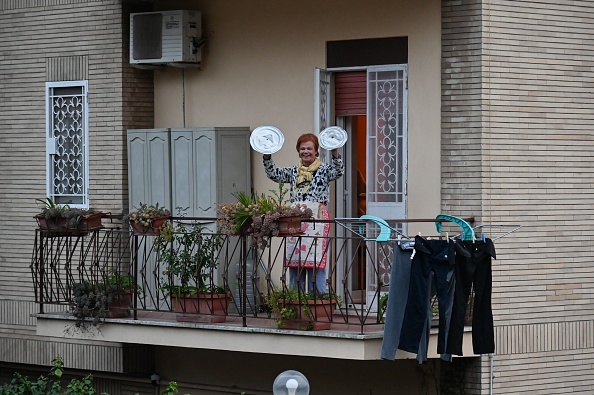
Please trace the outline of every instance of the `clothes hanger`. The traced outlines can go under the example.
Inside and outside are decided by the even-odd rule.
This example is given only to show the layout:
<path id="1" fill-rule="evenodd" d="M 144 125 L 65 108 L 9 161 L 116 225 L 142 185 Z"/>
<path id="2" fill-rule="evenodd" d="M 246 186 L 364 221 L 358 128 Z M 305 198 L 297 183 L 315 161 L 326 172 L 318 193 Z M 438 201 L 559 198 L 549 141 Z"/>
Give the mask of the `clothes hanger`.
<path id="1" fill-rule="evenodd" d="M 365 220 L 369 220 L 377 224 L 380 230 L 378 235 L 375 240 L 377 242 L 385 242 L 391 240 L 392 231 L 396 232 L 399 235 L 405 237 L 402 233 L 395 229 L 389 226 L 387 222 L 379 217 L 368 215 L 362 215 L 359 219 Z"/>
<path id="2" fill-rule="evenodd" d="M 375 216 L 367 215 L 363 215 L 358 218 L 335 218 L 336 224 L 366 240 L 380 242 L 396 241 L 400 236 L 400 240 L 411 240 L 411 239 L 398 230 L 391 226 L 383 219 Z"/>
<path id="3" fill-rule="evenodd" d="M 446 214 L 440 214 L 436 216 L 436 220 L 442 220 L 449 221 L 455 223 L 463 229 L 464 236 L 463 240 L 472 240 L 474 241 L 476 237 L 473 229 L 464 219 L 450 215 Z M 440 221 L 436 221 L 435 223 L 437 231 L 441 233 L 442 229 L 442 224 Z"/>

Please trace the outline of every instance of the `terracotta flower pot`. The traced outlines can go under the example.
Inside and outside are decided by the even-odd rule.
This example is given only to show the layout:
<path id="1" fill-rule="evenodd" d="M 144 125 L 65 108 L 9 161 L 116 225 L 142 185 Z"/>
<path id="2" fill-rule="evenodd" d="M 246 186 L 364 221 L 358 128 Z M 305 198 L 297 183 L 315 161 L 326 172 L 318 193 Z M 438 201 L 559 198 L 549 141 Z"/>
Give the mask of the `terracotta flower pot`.
<path id="1" fill-rule="evenodd" d="M 296 216 L 292 217 L 282 217 L 277 220 L 279 233 L 278 236 L 280 237 L 293 236 L 303 234 L 302 228 L 301 227 L 303 218 L 300 216 Z"/>
<path id="2" fill-rule="evenodd" d="M 70 227 L 67 218 L 60 218 L 55 221 L 49 220 L 40 215 L 34 216 L 38 223 L 39 229 L 46 231 L 49 236 L 82 236 L 86 235 L 92 231 L 102 227 L 102 221 L 103 212 L 97 212 L 86 215 L 80 217 L 78 222 L 77 227 Z"/>
<path id="3" fill-rule="evenodd" d="M 282 320 L 278 326 L 279 328 L 309 330 L 327 330 L 331 328 L 332 316 L 336 307 L 336 300 L 308 300 L 304 302 L 290 301 L 285 302 L 283 299 L 279 299 L 279 305 L 285 307 L 294 309 L 296 312 L 296 317 Z M 307 311 L 309 308 L 309 314 Z"/>
<path id="4" fill-rule="evenodd" d="M 169 217 L 167 215 L 162 217 L 158 217 L 153 219 L 151 225 L 147 226 L 141 224 L 134 221 L 130 221 L 130 225 L 132 229 L 134 234 L 139 235 L 156 236 L 160 235 L 161 228 L 167 221 Z"/>
<path id="5" fill-rule="evenodd" d="M 225 322 L 229 300 L 227 294 L 210 294 L 189 295 L 182 295 L 179 297 L 172 297 L 172 305 L 173 311 L 177 313 L 176 318 L 179 321 L 206 322 Z"/>
<path id="6" fill-rule="evenodd" d="M 132 304 L 132 290 L 121 290 L 116 292 L 115 292 L 110 303 L 109 304 L 108 317 L 113 318 L 122 318 L 130 316 L 130 308 Z"/>

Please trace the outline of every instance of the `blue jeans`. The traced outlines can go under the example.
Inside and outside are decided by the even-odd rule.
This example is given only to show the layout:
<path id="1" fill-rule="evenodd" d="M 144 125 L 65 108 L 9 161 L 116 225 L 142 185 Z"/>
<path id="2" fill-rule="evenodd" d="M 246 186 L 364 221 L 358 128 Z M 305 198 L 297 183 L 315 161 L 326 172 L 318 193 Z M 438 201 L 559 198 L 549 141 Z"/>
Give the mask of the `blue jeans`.
<path id="1" fill-rule="evenodd" d="M 305 284 L 307 279 L 307 292 L 314 292 L 314 284 L 318 293 L 327 293 L 326 282 L 326 269 L 314 268 L 298 268 L 288 267 L 289 275 L 289 285 L 291 289 L 297 289 L 298 283 L 302 291 L 306 290 Z"/>

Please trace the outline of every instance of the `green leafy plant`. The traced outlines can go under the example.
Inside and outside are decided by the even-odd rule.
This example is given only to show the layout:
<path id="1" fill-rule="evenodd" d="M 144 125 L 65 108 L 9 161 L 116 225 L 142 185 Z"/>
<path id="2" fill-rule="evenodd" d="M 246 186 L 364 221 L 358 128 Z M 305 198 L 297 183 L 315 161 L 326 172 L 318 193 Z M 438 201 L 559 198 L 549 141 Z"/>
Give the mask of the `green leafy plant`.
<path id="1" fill-rule="evenodd" d="M 115 270 L 111 270 L 105 278 L 103 286 L 107 297 L 108 308 L 108 316 L 111 318 L 121 318 L 129 316 L 134 296 L 142 294 L 142 288 L 134 282 L 134 277 L 126 273 L 121 273 Z"/>
<path id="2" fill-rule="evenodd" d="M 178 394 L 179 390 L 178 382 L 172 381 L 170 382 L 169 382 L 167 386 L 162 390 L 161 395 L 174 395 Z M 187 395 L 189 394 L 184 394 Z"/>
<path id="3" fill-rule="evenodd" d="M 52 366 L 47 376 L 41 375 L 36 380 L 32 380 L 27 376 L 18 372 L 15 372 L 11 381 L 5 384 L 0 384 L 0 395 L 110 395 L 104 392 L 98 394 L 94 388 L 94 380 L 92 375 L 88 374 L 79 379 L 73 378 L 67 383 L 65 389 L 62 379 L 65 370 L 63 360 L 61 356 L 57 356 L 52 359 Z M 179 391 L 177 382 L 171 380 L 161 393 L 163 395 L 177 395 Z"/>
<path id="4" fill-rule="evenodd" d="M 108 274 L 106 280 L 106 286 L 111 288 L 112 291 L 120 291 L 134 290 L 138 294 L 142 293 L 142 288 L 137 284 L 134 283 L 134 277 L 128 274 L 121 273 L 115 270 L 111 270 Z"/>
<path id="5" fill-rule="evenodd" d="M 36 215 L 36 218 L 42 218 L 49 222 L 55 224 L 62 220 L 66 221 L 64 227 L 68 229 L 77 229 L 82 219 L 87 216 L 97 213 L 97 211 L 93 209 L 73 208 L 66 204 L 66 205 L 57 204 L 49 197 L 42 199 L 36 199 L 37 202 L 42 204 L 43 206 L 40 213 Z"/>
<path id="6" fill-rule="evenodd" d="M 388 299 L 388 293 L 384 293 L 379 299 L 378 306 L 378 314 L 380 322 L 384 322 L 385 320 L 385 315 L 387 307 Z"/>
<path id="7" fill-rule="evenodd" d="M 157 253 L 157 258 L 162 266 L 165 277 L 161 289 L 166 290 L 172 296 L 190 295 L 201 293 L 225 293 L 225 289 L 219 286 L 215 286 L 212 280 L 213 271 L 217 264 L 217 257 L 223 241 L 219 234 L 211 234 L 202 226 L 196 223 L 188 224 L 178 221 L 174 227 L 170 222 L 162 229 L 160 234 L 155 240 L 153 248 Z"/>
<path id="8" fill-rule="evenodd" d="M 342 305 L 342 298 L 338 295 L 329 293 L 309 292 L 304 292 L 287 288 L 282 290 L 277 290 L 269 293 L 266 301 L 272 317 L 275 321 L 277 327 L 282 328 L 286 326 L 286 321 L 292 319 L 298 319 L 304 321 L 304 325 L 301 329 L 308 330 L 313 328 L 314 315 L 310 308 L 309 301 L 333 301 L 338 305 Z"/>
<path id="9" fill-rule="evenodd" d="M 52 360 L 52 368 L 47 376 L 42 375 L 35 381 L 24 375 L 17 372 L 14 373 L 13 378 L 11 382 L 0 386 L 0 395 L 93 395 L 97 394 L 93 386 L 93 376 L 89 374 L 80 379 L 72 379 L 64 389 L 61 379 L 64 372 L 64 363 L 62 357 L 58 356 Z M 100 395 L 108 395 L 104 393 Z"/>
<path id="10" fill-rule="evenodd" d="M 278 219 L 285 217 L 300 217 L 306 219 L 313 218 L 312 210 L 303 204 L 291 204 L 286 198 L 288 190 L 283 183 L 278 183 L 278 190 L 270 190 L 271 194 L 251 195 L 244 192 L 238 192 L 233 195 L 237 198 L 237 202 L 220 205 L 217 209 L 217 219 L 222 233 L 229 235 L 252 234 L 251 244 L 253 247 L 266 248 L 269 244 L 272 237 L 279 235 Z"/>

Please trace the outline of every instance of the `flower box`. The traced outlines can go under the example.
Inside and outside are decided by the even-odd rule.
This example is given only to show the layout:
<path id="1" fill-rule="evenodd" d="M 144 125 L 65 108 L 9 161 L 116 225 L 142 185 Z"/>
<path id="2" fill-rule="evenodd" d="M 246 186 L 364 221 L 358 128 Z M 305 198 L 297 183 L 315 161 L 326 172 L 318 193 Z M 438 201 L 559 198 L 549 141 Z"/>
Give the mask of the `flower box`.
<path id="1" fill-rule="evenodd" d="M 188 295 L 183 295 L 179 297 L 172 297 L 172 308 L 176 315 L 176 320 L 182 322 L 203 322 L 220 323 L 226 321 L 226 317 L 229 299 L 227 294 L 218 294 L 204 293 L 206 294 Z"/>
<path id="2" fill-rule="evenodd" d="M 289 216 L 285 217 L 282 217 L 277 220 L 278 228 L 278 236 L 280 237 L 295 236 L 303 234 L 302 227 L 301 228 L 303 217 L 301 216 Z"/>
<path id="3" fill-rule="evenodd" d="M 134 234 L 139 235 L 156 236 L 160 235 L 161 229 L 168 220 L 170 216 L 160 216 L 162 217 L 157 217 L 153 219 L 151 225 L 147 226 L 132 220 L 130 221 L 130 225 L 132 229 Z"/>
<path id="4" fill-rule="evenodd" d="M 169 210 L 164 207 L 159 205 L 159 203 L 153 204 L 143 203 L 141 202 L 136 210 L 128 214 L 127 218 L 130 224 L 131 229 L 135 235 L 141 235 L 156 236 L 160 235 L 162 229 L 166 224 L 171 214 Z"/>
<path id="5" fill-rule="evenodd" d="M 59 218 L 55 220 L 47 219 L 41 214 L 34 216 L 38 224 L 39 229 L 46 232 L 50 236 L 83 236 L 102 227 L 102 221 L 103 212 L 96 212 L 78 217 L 76 226 L 72 225 L 68 218 Z"/>
<path id="6" fill-rule="evenodd" d="M 337 303 L 336 299 L 328 300 L 323 299 L 311 300 L 306 300 L 301 302 L 278 299 L 278 305 L 294 311 L 294 318 L 287 318 L 277 321 L 277 327 L 285 329 L 314 330 L 327 330 L 331 329 L 332 316 L 333 316 Z"/>

